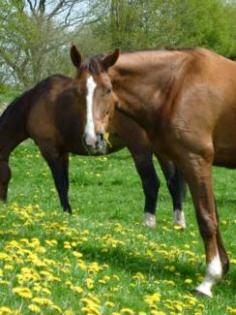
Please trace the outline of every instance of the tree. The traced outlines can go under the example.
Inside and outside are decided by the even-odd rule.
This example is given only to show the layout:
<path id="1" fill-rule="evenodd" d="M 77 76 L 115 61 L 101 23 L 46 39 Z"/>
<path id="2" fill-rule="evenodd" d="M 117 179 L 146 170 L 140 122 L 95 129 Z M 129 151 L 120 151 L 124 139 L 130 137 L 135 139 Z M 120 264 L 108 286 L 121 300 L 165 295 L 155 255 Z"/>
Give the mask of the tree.
<path id="1" fill-rule="evenodd" d="M 100 41 L 100 47 L 104 42 L 104 46 L 111 49 L 118 46 L 125 50 L 142 49 L 146 48 L 167 47 L 179 48 L 180 47 L 190 47 L 201 46 L 209 48 L 227 56 L 231 55 L 235 38 L 236 30 L 235 26 L 236 15 L 234 2 L 228 2 L 221 0 L 151 0 L 147 1 L 143 0 L 107 0 L 102 2 L 104 3 L 102 18 L 96 23 L 90 26 L 96 42 Z"/>
<path id="2" fill-rule="evenodd" d="M 70 43 L 74 42 L 78 45 L 85 56 L 108 51 L 118 47 L 124 50 L 131 50 L 164 47 L 171 47 L 175 48 L 202 46 L 236 59 L 236 1 L 216 0 L 86 0 L 0 0 L 0 81 L 4 81 L 20 83 L 25 86 L 31 85 L 49 74 L 57 72 L 70 72 L 70 60 L 68 54 Z"/>
<path id="3" fill-rule="evenodd" d="M 69 50 L 69 44 L 72 40 L 74 35 L 73 29 L 74 25 L 82 24 L 86 17 L 86 21 L 90 20 L 89 9 L 85 0 L 72 1 L 66 0 L 57 0 L 53 1 L 47 0 L 20 0 L 22 1 L 12 0 L 5 1 L 1 0 L 0 5 L 1 10 L 0 17 L 0 32 L 1 36 L 0 49 L 0 64 L 4 62 L 4 69 L 8 74 L 10 79 L 22 84 L 28 86 L 40 80 L 48 74 L 55 72 L 55 69 L 60 70 L 61 60 L 70 60 L 65 57 L 65 49 Z"/>

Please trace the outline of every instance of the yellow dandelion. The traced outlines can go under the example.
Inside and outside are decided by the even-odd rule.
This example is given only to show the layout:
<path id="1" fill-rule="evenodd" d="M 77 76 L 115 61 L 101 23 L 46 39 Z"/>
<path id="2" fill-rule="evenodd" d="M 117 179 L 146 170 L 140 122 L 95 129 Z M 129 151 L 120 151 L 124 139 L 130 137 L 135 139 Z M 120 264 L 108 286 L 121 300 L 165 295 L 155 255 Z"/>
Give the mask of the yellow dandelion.
<path id="1" fill-rule="evenodd" d="M 0 260 L 9 260 L 10 256 L 9 258 L 9 255 L 3 252 L 0 252 Z"/>
<path id="2" fill-rule="evenodd" d="M 35 313 L 40 313 L 41 311 L 41 309 L 35 304 L 32 304 L 28 305 L 29 310 Z"/>
<path id="3" fill-rule="evenodd" d="M 98 297 L 94 296 L 96 295 L 88 294 L 88 299 L 96 304 L 99 304 L 100 303 L 100 299 L 99 301 Z"/>
<path id="4" fill-rule="evenodd" d="M 105 306 L 109 308 L 111 308 L 115 306 L 115 304 L 109 301 L 107 301 L 106 303 L 105 301 Z"/>
<path id="5" fill-rule="evenodd" d="M 32 297 L 32 293 L 30 289 L 26 287 L 16 287 L 12 289 L 13 293 L 14 293 L 20 296 L 21 297 L 29 299 L 33 298 Z"/>
<path id="6" fill-rule="evenodd" d="M 144 298 L 144 300 L 147 304 L 152 305 L 160 301 L 160 295 L 159 293 L 155 293 L 151 295 L 146 295 Z"/>
<path id="7" fill-rule="evenodd" d="M 85 280 L 87 288 L 89 289 L 93 289 L 94 287 L 94 283 L 93 279 L 89 278 L 88 278 Z"/>
<path id="8" fill-rule="evenodd" d="M 95 262 L 91 263 L 88 267 L 88 271 L 92 273 L 96 273 L 100 271 L 102 269 L 97 262 Z"/>
<path id="9" fill-rule="evenodd" d="M 193 282 L 192 279 L 185 279 L 184 283 L 189 284 L 191 284 Z"/>
<path id="10" fill-rule="evenodd" d="M 122 308 L 124 309 L 120 309 L 122 310 L 120 311 L 122 315 L 124 314 L 125 315 L 134 315 L 135 313 L 132 309 L 126 308 Z"/>
<path id="11" fill-rule="evenodd" d="M 57 245 L 59 243 L 55 240 L 46 240 L 45 242 L 48 246 L 52 247 Z"/>
<path id="12" fill-rule="evenodd" d="M 83 254 L 77 251 L 73 251 L 73 255 L 78 258 L 80 258 L 84 255 Z"/>
<path id="13" fill-rule="evenodd" d="M 81 270 L 86 271 L 87 269 L 86 263 L 84 261 L 80 260 L 79 260 L 77 265 Z"/>
<path id="14" fill-rule="evenodd" d="M 53 303 L 50 299 L 46 298 L 36 297 L 32 299 L 33 302 L 40 305 L 46 305 L 50 306 L 54 304 Z"/>
<path id="15" fill-rule="evenodd" d="M 162 311 L 155 310 L 151 310 L 151 315 L 166 315 L 166 313 Z"/>
<path id="16" fill-rule="evenodd" d="M 72 248 L 71 244 L 67 241 L 65 241 L 64 244 L 64 248 L 67 249 L 71 249 Z"/>
<path id="17" fill-rule="evenodd" d="M 64 313 L 64 315 L 75 315 L 75 314 L 72 309 L 68 309 L 70 310 L 66 310 Z"/>
<path id="18" fill-rule="evenodd" d="M 50 305 L 51 308 L 55 310 L 61 314 L 62 314 L 62 309 L 57 305 L 54 304 Z"/>
<path id="19" fill-rule="evenodd" d="M 135 280 L 144 281 L 145 280 L 145 276 L 140 272 L 137 273 L 131 278 Z"/>
<path id="20" fill-rule="evenodd" d="M 3 307 L 0 307 L 0 314 L 4 315 L 7 314 L 12 314 L 12 313 L 11 309 L 5 306 L 1 306 Z"/>
<path id="21" fill-rule="evenodd" d="M 181 312 L 183 311 L 183 307 L 179 304 L 177 304 L 174 306 L 176 310 L 177 309 L 180 313 Z"/>
<path id="22" fill-rule="evenodd" d="M 4 270 L 13 270 L 14 268 L 12 265 L 8 264 L 7 264 L 4 266 Z"/>
<path id="23" fill-rule="evenodd" d="M 227 312 L 230 314 L 236 314 L 236 308 L 230 307 L 228 305 L 227 310 Z"/>
<path id="24" fill-rule="evenodd" d="M 71 290 L 77 293 L 81 294 L 83 291 L 82 287 L 78 286 L 75 286 L 71 285 L 70 288 Z"/>

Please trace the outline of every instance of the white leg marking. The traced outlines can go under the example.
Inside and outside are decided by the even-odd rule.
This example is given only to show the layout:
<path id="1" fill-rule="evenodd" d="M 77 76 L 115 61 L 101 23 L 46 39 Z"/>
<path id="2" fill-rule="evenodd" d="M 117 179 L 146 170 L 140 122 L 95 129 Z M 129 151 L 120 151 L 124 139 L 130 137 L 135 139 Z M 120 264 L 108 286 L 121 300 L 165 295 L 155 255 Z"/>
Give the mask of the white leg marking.
<path id="1" fill-rule="evenodd" d="M 222 266 L 219 254 L 217 254 L 208 265 L 207 268 L 207 272 L 203 282 L 196 288 L 197 291 L 207 296 L 212 297 L 212 293 L 211 290 L 212 286 L 216 283 L 216 281 L 220 280 L 222 276 Z"/>
<path id="2" fill-rule="evenodd" d="M 87 80 L 87 88 L 86 103 L 86 107 L 87 111 L 86 116 L 85 136 L 85 140 L 87 144 L 94 147 L 96 142 L 96 137 L 94 124 L 93 115 L 93 100 L 94 92 L 96 88 L 96 84 L 92 76 L 89 76 Z"/>
<path id="3" fill-rule="evenodd" d="M 144 225 L 150 228 L 156 228 L 156 219 L 155 215 L 154 215 L 150 213 L 146 212 L 144 215 Z"/>
<path id="4" fill-rule="evenodd" d="M 177 209 L 177 210 L 174 211 L 174 224 L 178 225 L 184 229 L 186 228 L 185 216 L 183 211 Z"/>

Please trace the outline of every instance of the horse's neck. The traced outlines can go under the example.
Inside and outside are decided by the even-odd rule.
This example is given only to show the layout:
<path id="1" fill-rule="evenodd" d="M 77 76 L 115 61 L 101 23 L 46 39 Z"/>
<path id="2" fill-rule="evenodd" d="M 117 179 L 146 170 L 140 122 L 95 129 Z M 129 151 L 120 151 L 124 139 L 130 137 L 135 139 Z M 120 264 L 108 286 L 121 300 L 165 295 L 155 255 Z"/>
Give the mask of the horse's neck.
<path id="1" fill-rule="evenodd" d="M 140 56 L 135 56 L 132 60 L 132 53 L 126 57 L 122 55 L 119 62 L 111 69 L 109 74 L 112 80 L 113 88 L 117 95 L 120 101 L 119 109 L 145 127 L 150 126 L 150 121 L 153 121 L 153 117 L 154 111 L 156 114 L 158 110 L 162 105 L 162 100 L 166 86 L 171 82 L 173 75 L 173 71 L 176 62 L 171 57 L 169 64 L 163 57 L 159 58 L 153 54 L 149 56 L 144 57 Z"/>

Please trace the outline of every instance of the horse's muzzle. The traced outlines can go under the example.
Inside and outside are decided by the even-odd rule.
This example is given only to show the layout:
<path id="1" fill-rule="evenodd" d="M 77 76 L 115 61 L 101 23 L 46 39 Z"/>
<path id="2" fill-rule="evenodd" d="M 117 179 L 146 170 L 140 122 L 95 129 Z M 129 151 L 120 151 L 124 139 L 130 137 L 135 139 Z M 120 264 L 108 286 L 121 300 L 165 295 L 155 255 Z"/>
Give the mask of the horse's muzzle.
<path id="1" fill-rule="evenodd" d="M 95 138 L 91 138 L 84 134 L 82 139 L 85 147 L 89 154 L 94 155 L 103 155 L 107 153 L 107 144 L 102 133 L 98 133 Z"/>

